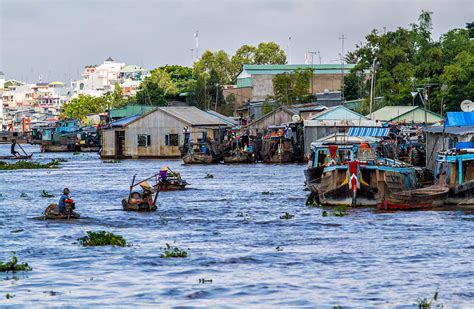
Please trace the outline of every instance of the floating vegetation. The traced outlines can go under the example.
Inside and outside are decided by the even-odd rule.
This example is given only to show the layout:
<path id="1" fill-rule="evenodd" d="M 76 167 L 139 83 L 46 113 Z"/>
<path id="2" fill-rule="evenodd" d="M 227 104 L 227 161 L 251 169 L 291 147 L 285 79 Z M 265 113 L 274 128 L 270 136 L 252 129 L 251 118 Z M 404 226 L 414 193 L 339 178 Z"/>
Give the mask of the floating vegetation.
<path id="1" fill-rule="evenodd" d="M 15 295 L 13 294 L 7 293 L 5 297 L 7 298 L 5 299 L 10 299 L 15 297 Z"/>
<path id="2" fill-rule="evenodd" d="M 86 231 L 87 235 L 78 239 L 82 246 L 119 246 L 123 247 L 127 245 L 126 240 L 122 236 L 116 235 L 112 233 L 104 231 L 95 232 L 91 231 Z"/>
<path id="3" fill-rule="evenodd" d="M 262 194 L 263 195 L 272 195 L 275 193 L 267 191 L 263 191 Z"/>
<path id="4" fill-rule="evenodd" d="M 112 160 L 103 160 L 102 162 L 106 164 L 114 164 L 121 163 L 121 160 L 117 160 L 116 159 Z"/>
<path id="5" fill-rule="evenodd" d="M 160 255 L 160 258 L 183 258 L 187 257 L 188 253 L 184 250 L 182 250 L 177 247 L 170 246 L 167 242 L 166 245 L 166 249 L 164 253 Z"/>
<path id="6" fill-rule="evenodd" d="M 310 207 L 321 207 L 321 203 L 320 205 L 317 201 L 314 200 L 311 202 L 306 203 L 307 206 Z"/>
<path id="7" fill-rule="evenodd" d="M 200 284 L 211 283 L 213 282 L 212 279 L 199 278 L 199 282 Z"/>
<path id="8" fill-rule="evenodd" d="M 347 207 L 340 205 L 342 206 L 337 206 L 333 212 L 333 216 L 337 216 L 340 217 L 349 215 L 347 211 Z"/>
<path id="9" fill-rule="evenodd" d="M 416 305 L 418 305 L 418 308 L 421 309 L 428 309 L 432 308 L 432 306 L 439 308 L 443 308 L 445 306 L 441 303 L 436 303 L 438 302 L 439 294 L 439 289 L 437 289 L 431 299 L 423 298 L 418 298 L 417 301 Z"/>
<path id="10" fill-rule="evenodd" d="M 280 252 L 283 251 L 283 247 L 278 246 L 277 245 L 276 250 Z"/>
<path id="11" fill-rule="evenodd" d="M 72 155 L 80 155 L 80 152 L 76 151 L 72 153 L 74 154 Z"/>
<path id="12" fill-rule="evenodd" d="M 45 169 L 56 168 L 60 165 L 60 161 L 56 160 L 52 160 L 51 162 L 44 164 L 40 163 L 21 160 L 10 164 L 4 161 L 0 161 L 0 170 L 8 170 L 29 169 Z"/>
<path id="13" fill-rule="evenodd" d="M 23 191 L 20 195 L 21 198 L 26 198 L 29 196 L 24 192 Z"/>
<path id="14" fill-rule="evenodd" d="M 11 260 L 11 261 L 5 263 L 1 262 L 0 263 L 0 272 L 10 272 L 10 271 L 14 273 L 20 271 L 30 271 L 33 269 L 28 265 L 29 264 L 25 262 L 18 264 L 18 262 L 17 258 L 14 254 Z"/>
<path id="15" fill-rule="evenodd" d="M 327 217 L 328 215 L 328 213 L 325 209 L 322 213 L 323 218 L 324 217 Z"/>
<path id="16" fill-rule="evenodd" d="M 61 163 L 65 162 L 68 162 L 68 160 L 63 158 L 58 158 L 54 160 Z"/>
<path id="17" fill-rule="evenodd" d="M 205 177 L 203 178 L 207 179 L 211 179 L 215 177 L 211 174 L 207 173 Z"/>
<path id="18" fill-rule="evenodd" d="M 294 215 L 291 214 L 287 212 L 285 212 L 281 217 L 280 215 L 280 219 L 288 220 L 294 218 Z"/>
<path id="19" fill-rule="evenodd" d="M 44 190 L 42 190 L 42 192 L 41 197 L 46 198 L 53 198 L 56 197 L 52 194 L 51 194 Z"/>

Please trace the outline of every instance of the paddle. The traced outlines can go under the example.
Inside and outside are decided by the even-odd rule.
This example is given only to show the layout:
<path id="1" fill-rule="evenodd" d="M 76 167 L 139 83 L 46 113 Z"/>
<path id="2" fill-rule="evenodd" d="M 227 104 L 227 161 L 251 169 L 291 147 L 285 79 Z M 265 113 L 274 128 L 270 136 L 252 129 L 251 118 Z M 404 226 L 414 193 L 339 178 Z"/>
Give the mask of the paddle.
<path id="1" fill-rule="evenodd" d="M 136 177 L 136 173 L 133 177 L 131 186 L 130 187 L 129 194 L 128 198 L 127 203 L 129 203 L 131 196 L 132 190 L 134 186 L 134 182 Z"/>
<path id="2" fill-rule="evenodd" d="M 29 154 L 26 153 L 26 152 L 20 144 L 17 144 L 23 152 L 28 158 Z"/>

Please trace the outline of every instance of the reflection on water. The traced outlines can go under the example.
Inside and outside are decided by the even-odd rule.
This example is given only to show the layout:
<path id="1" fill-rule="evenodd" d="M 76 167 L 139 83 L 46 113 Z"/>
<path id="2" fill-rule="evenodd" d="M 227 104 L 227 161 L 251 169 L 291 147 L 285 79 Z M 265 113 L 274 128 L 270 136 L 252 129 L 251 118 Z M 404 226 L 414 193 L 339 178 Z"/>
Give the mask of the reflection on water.
<path id="1" fill-rule="evenodd" d="M 0 274 L 0 297 L 2 304 L 43 306 L 146 305 L 179 306 L 183 305 L 225 307 L 266 305 L 271 306 L 315 306 L 327 308 L 334 306 L 377 307 L 411 306 L 418 297 L 430 297 L 439 286 L 441 301 L 448 307 L 467 307 L 473 302 L 474 266 L 473 212 L 465 210 L 429 211 L 380 213 L 371 208 L 351 210 L 347 217 L 321 216 L 322 210 L 304 206 L 307 192 L 303 191 L 303 165 L 243 165 L 183 166 L 180 161 L 132 160 L 114 164 L 103 164 L 95 154 L 38 154 L 33 157 L 38 161 L 47 161 L 52 158 L 67 158 L 60 169 L 44 170 L 0 171 L 0 260 L 6 261 L 14 250 L 21 261 L 26 261 L 34 268 L 30 273 Z M 179 171 L 192 186 L 185 192 L 160 192 L 158 212 L 145 214 L 121 211 L 121 199 L 126 196 L 132 175 L 143 178 L 159 170 L 163 164 Z M 59 196 L 63 187 L 69 187 L 83 220 L 67 222 L 51 222 L 36 219 L 47 205 L 56 199 L 41 198 L 42 189 Z M 123 236 L 134 246 L 122 248 L 82 248 L 76 241 L 89 230 L 106 230 Z M 191 254 L 185 259 L 159 259 L 167 241 L 187 250 Z M 285 212 L 295 215 L 294 219 L 282 220 L 278 218 Z M 9 145 L 0 145 L 0 154 L 8 153 Z M 5 300 L 6 293 L 15 294 L 13 299 Z M 214 179 L 203 179 L 207 173 L 214 174 Z M 25 148 L 29 151 L 38 149 L 31 146 Z M 213 282 L 200 283 L 203 278 Z"/>

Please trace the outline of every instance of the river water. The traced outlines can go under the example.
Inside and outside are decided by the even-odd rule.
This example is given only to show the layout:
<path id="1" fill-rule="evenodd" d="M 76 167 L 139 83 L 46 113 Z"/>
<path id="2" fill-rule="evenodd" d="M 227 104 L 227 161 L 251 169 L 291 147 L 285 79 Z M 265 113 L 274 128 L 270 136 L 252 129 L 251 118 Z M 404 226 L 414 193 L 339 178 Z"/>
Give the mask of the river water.
<path id="1" fill-rule="evenodd" d="M 68 159 L 59 169 L 0 171 L 0 261 L 7 261 L 15 251 L 20 261 L 28 261 L 34 271 L 23 273 L 0 273 L 0 306 L 106 306 L 117 307 L 140 306 L 169 307 L 189 306 L 236 307 L 307 307 L 330 308 L 334 306 L 371 308 L 390 307 L 413 307 L 418 298 L 430 298 L 438 288 L 441 302 L 447 308 L 467 308 L 474 303 L 474 211 L 468 209 L 404 212 L 381 212 L 370 208 L 350 210 L 348 217 L 322 216 L 323 209 L 304 206 L 308 192 L 304 190 L 304 165 L 233 165 L 185 166 L 178 160 L 129 160 L 114 164 L 100 162 L 96 154 L 36 154 L 35 161 L 47 162 L 52 158 Z M 128 187 L 133 175 L 144 178 L 158 171 L 163 164 L 177 171 L 191 184 L 185 192 L 160 192 L 158 211 L 149 214 L 121 211 L 121 199 L 128 194 Z M 42 189 L 59 196 L 64 187 L 69 187 L 82 218 L 77 221 L 65 222 L 43 221 L 38 219 L 45 207 L 56 199 L 41 198 Z M 134 245 L 128 247 L 81 247 L 76 240 L 88 231 L 104 230 L 121 235 Z M 167 242 L 189 252 L 188 258 L 166 259 L 158 258 Z M 289 220 L 279 219 L 285 211 L 295 216 Z M 0 154 L 8 153 L 9 145 L 0 145 Z M 27 151 L 39 151 L 35 146 L 27 146 Z M 214 178 L 205 180 L 206 173 L 213 174 Z M 4 298 L 7 293 L 16 295 L 10 299 Z M 200 283 L 202 277 L 213 282 Z"/>

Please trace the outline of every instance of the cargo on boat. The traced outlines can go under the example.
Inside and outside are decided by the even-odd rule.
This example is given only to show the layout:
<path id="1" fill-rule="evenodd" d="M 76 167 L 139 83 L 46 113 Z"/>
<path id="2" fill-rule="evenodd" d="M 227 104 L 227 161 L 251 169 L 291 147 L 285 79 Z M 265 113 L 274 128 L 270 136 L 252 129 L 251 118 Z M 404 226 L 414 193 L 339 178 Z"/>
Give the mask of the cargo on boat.
<path id="1" fill-rule="evenodd" d="M 302 123 L 289 123 L 289 124 L 277 126 L 270 126 L 264 135 L 262 143 L 261 156 L 264 163 L 285 163 L 304 162 L 303 130 Z"/>
<path id="2" fill-rule="evenodd" d="M 226 134 L 225 140 L 227 143 L 223 153 L 223 159 L 224 163 L 254 163 L 257 161 L 256 150 L 261 148 L 261 138 L 257 136 L 251 136 L 248 130 L 241 132 L 232 130 L 228 130 Z"/>
<path id="3" fill-rule="evenodd" d="M 182 179 L 181 175 L 178 171 L 173 171 L 168 167 L 166 166 L 161 168 L 157 184 L 153 187 L 157 190 L 162 191 L 171 191 L 184 190 L 188 184 L 186 180 Z"/>

